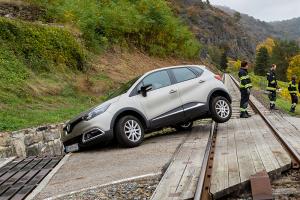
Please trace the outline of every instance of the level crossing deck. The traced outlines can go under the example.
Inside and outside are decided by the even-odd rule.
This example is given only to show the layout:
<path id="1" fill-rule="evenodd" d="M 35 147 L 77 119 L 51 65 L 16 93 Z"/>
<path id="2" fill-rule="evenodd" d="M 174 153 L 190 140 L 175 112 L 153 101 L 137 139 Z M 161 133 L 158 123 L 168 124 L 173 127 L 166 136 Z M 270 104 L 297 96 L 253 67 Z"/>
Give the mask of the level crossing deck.
<path id="1" fill-rule="evenodd" d="M 249 183 L 250 176 L 262 171 L 265 170 L 271 175 L 280 173 L 290 168 L 291 164 L 291 158 L 273 134 L 271 130 L 259 115 L 254 113 L 252 109 L 249 110 L 253 117 L 246 119 L 241 119 L 237 116 L 239 112 L 239 101 L 240 95 L 238 89 L 234 84 L 230 77 L 226 74 L 225 83 L 231 94 L 233 99 L 233 114 L 232 118 L 229 122 L 222 124 L 218 124 L 216 145 L 212 176 L 211 186 L 210 191 L 215 198 L 219 198 L 239 189 L 244 187 Z M 252 100 L 255 97 L 251 97 Z"/>

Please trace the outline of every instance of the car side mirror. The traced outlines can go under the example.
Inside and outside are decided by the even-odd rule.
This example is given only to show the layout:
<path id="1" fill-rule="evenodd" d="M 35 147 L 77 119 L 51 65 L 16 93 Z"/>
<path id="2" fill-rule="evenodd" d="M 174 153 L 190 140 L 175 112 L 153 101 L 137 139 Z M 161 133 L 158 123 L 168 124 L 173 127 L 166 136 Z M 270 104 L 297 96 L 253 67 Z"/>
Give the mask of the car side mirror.
<path id="1" fill-rule="evenodd" d="M 151 91 L 152 89 L 152 84 L 150 84 L 148 85 L 142 86 L 140 90 L 139 91 L 140 95 L 141 93 L 143 97 L 146 97 L 147 96 L 147 92 Z"/>

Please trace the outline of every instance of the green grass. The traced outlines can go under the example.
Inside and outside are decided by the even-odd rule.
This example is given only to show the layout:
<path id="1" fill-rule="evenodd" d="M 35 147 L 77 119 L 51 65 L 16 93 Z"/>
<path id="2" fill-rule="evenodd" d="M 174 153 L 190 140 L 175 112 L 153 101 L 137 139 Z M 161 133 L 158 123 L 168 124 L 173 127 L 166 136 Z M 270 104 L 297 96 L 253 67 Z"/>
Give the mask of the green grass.
<path id="1" fill-rule="evenodd" d="M 88 68 L 84 49 L 69 32 L 64 29 L 19 21 L 0 18 L 0 120 L 0 131 L 9 131 L 38 125 L 46 123 L 51 123 L 62 122 L 76 114 L 97 103 L 100 102 L 100 98 L 89 96 L 76 89 L 76 78 L 82 76 Z M 107 77 L 98 74 L 96 78 L 102 77 L 103 81 L 108 81 Z"/>
<path id="2" fill-rule="evenodd" d="M 1 121 L 0 122 L 0 131 L 8 131 L 31 127 L 40 125 L 46 123 L 52 123 L 63 122 L 73 116 L 92 106 L 88 98 L 79 100 L 75 98 L 71 97 L 68 98 L 64 97 L 48 97 L 42 100 L 44 101 L 39 100 L 39 101 L 34 100 L 30 102 L 24 102 L 17 104 L 13 104 L 5 108 L 5 110 L 1 111 L 0 114 Z"/>

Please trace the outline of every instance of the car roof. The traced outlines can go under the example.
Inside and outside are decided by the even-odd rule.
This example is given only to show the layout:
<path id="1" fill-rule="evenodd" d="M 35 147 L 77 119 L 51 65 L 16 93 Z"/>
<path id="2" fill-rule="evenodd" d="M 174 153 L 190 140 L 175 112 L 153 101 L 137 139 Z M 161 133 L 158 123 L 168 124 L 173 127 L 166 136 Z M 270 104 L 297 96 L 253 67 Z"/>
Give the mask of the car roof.
<path id="1" fill-rule="evenodd" d="M 179 68 L 186 67 L 198 67 L 204 69 L 206 69 L 206 66 L 202 65 L 179 65 L 177 66 L 172 66 L 160 68 L 150 71 L 144 74 L 145 75 L 158 71 L 169 69 Z"/>

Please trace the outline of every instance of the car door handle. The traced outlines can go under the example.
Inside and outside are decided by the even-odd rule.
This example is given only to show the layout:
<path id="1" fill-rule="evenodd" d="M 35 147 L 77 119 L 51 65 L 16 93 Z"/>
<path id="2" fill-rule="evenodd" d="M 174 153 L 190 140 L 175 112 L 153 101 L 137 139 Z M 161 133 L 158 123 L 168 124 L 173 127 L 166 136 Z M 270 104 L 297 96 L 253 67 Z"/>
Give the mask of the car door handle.
<path id="1" fill-rule="evenodd" d="M 204 83 L 206 81 L 204 80 L 199 80 L 199 84 Z"/>
<path id="2" fill-rule="evenodd" d="M 172 91 L 171 89 L 169 93 L 172 94 L 177 92 L 177 90 L 172 89 Z"/>

